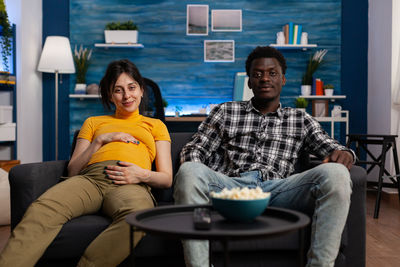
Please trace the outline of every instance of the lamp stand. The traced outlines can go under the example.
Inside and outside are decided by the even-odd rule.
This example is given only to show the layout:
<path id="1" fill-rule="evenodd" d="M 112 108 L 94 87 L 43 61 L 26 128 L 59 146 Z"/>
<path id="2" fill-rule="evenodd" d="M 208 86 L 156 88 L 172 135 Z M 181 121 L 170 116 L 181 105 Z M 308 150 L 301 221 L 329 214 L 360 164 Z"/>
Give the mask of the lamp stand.
<path id="1" fill-rule="evenodd" d="M 58 70 L 56 70 L 55 73 L 55 160 L 58 160 Z"/>

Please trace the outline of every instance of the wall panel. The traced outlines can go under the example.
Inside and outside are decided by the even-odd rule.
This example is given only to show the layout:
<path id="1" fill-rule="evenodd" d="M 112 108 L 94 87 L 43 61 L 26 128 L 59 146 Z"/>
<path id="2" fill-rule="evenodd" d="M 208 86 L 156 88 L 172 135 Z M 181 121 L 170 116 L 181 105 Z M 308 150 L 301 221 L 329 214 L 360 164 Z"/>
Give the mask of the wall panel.
<path id="1" fill-rule="evenodd" d="M 81 44 L 94 49 L 92 63 L 88 71 L 87 79 L 88 83 L 98 83 L 108 63 L 114 59 L 128 58 L 138 66 L 144 76 L 152 79 L 159 84 L 164 98 L 169 102 L 168 112 L 173 112 L 176 106 L 182 107 L 185 113 L 195 112 L 204 105 L 232 100 L 234 77 L 236 72 L 244 71 L 246 57 L 256 46 L 275 43 L 276 33 L 281 30 L 282 26 L 290 21 L 303 25 L 303 30 L 309 33 L 309 43 L 317 43 L 320 49 L 328 49 L 325 63 L 316 75 L 336 87 L 335 94 L 341 94 L 341 0 L 308 0 L 298 1 L 270 0 L 183 1 L 175 0 L 171 1 L 83 0 L 70 0 L 70 37 L 72 46 Z M 112 21 L 123 21 L 131 19 L 139 25 L 139 42 L 144 45 L 144 49 L 110 49 L 94 48 L 94 43 L 104 43 L 103 29 L 106 23 Z M 287 83 L 282 92 L 282 102 L 284 106 L 293 106 L 294 99 L 300 92 L 301 77 L 309 57 L 316 49 L 305 51 L 283 51 L 288 63 Z M 209 4 L 209 36 L 186 36 L 186 4 Z M 203 63 L 203 40 L 235 40 L 235 63 Z M 242 9 L 243 25 L 243 32 L 211 32 L 211 9 Z M 98 100 L 82 100 L 70 99 L 70 134 L 81 125 L 86 116 L 104 113 Z M 74 77 L 72 76 L 70 89 L 73 93 Z"/>

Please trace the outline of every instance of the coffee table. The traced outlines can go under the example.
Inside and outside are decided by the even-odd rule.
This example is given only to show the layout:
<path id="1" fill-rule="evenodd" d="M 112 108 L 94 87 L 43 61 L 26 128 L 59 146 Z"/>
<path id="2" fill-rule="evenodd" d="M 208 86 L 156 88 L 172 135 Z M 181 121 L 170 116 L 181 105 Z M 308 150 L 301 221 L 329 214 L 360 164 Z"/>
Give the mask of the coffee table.
<path id="1" fill-rule="evenodd" d="M 259 216 L 252 222 L 247 223 L 233 222 L 225 219 L 209 204 L 204 205 L 175 205 L 161 206 L 154 208 L 133 213 L 126 217 L 127 223 L 131 225 L 131 240 L 132 262 L 134 267 L 134 262 L 133 231 L 141 231 L 181 239 L 192 239 L 209 240 L 210 246 L 209 245 L 210 266 L 212 262 L 211 253 L 212 241 L 220 241 L 224 249 L 224 265 L 227 266 L 229 262 L 228 247 L 228 241 L 233 240 L 250 239 L 270 237 L 284 234 L 293 231 L 299 231 L 300 237 L 299 262 L 299 266 L 304 266 L 304 229 L 310 222 L 309 217 L 299 212 L 287 209 L 272 207 L 268 207 L 263 214 Z M 195 230 L 193 223 L 193 210 L 198 207 L 202 207 L 211 209 L 211 216 L 212 222 L 211 229 L 207 230 Z"/>

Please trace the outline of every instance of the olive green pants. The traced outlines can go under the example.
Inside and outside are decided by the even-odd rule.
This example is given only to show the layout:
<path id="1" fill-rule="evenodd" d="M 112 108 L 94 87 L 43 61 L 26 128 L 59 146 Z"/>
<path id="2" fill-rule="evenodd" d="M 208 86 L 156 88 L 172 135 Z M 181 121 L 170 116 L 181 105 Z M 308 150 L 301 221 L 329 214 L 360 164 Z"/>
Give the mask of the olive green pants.
<path id="1" fill-rule="evenodd" d="M 116 266 L 130 254 L 130 227 L 125 221 L 126 215 L 138 210 L 154 207 L 153 199 L 148 187 L 144 185 L 115 185 L 105 176 L 104 169 L 105 165 L 115 165 L 117 161 L 106 161 L 88 166 L 78 175 L 67 179 L 51 188 L 33 202 L 26 212 L 22 220 L 13 231 L 9 240 L 0 257 L 0 267 L 34 266 L 61 229 L 64 223 L 78 216 L 95 213 L 99 211 L 113 219 L 112 224 L 107 228 L 88 246 L 80 260 L 77 266 Z M 144 234 L 135 232 L 135 245 Z"/>

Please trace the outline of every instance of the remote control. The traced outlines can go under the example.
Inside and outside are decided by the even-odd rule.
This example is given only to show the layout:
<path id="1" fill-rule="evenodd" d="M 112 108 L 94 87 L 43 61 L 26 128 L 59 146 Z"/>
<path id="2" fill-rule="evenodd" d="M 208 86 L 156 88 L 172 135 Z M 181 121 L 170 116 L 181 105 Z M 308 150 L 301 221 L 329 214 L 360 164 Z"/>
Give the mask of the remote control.
<path id="1" fill-rule="evenodd" d="M 211 228 L 211 214 L 210 209 L 206 208 L 195 208 L 193 212 L 193 220 L 195 229 L 200 230 L 207 230 Z"/>

